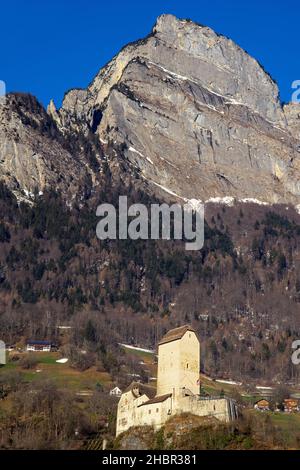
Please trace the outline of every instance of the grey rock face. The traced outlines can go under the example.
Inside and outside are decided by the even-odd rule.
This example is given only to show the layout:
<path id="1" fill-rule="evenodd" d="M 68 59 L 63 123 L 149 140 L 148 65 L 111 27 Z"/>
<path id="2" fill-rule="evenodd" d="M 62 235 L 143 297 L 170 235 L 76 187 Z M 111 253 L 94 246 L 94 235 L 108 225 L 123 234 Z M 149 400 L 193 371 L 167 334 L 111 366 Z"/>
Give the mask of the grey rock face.
<path id="1" fill-rule="evenodd" d="M 293 135 L 298 141 L 300 138 L 300 104 L 298 103 L 291 103 L 289 104 L 284 106 L 284 113 L 287 123 L 289 131 L 293 134 Z"/>
<path id="2" fill-rule="evenodd" d="M 138 172 L 159 195 L 203 200 L 228 197 L 241 199 L 252 198 L 270 203 L 300 203 L 300 105 L 290 104 L 282 107 L 278 97 L 277 85 L 258 63 L 231 40 L 217 34 L 209 28 L 169 15 L 161 15 L 148 38 L 126 45 L 98 74 L 86 90 L 74 89 L 66 94 L 61 109 L 57 110 L 51 101 L 46 113 L 36 106 L 31 109 L 16 106 L 10 101 L 0 107 L 0 176 L 16 191 L 33 192 L 35 187 L 42 191 L 45 186 L 59 187 L 64 191 L 80 192 L 85 175 L 91 176 L 93 184 L 97 185 L 97 165 L 85 157 L 81 140 L 96 136 L 111 169 L 118 166 L 120 155 L 134 172 Z M 64 146 L 52 126 L 60 130 L 60 136 L 79 141 L 82 155 L 76 157 Z M 100 166 L 102 156 L 100 152 L 95 156 Z"/>
<path id="3" fill-rule="evenodd" d="M 60 128 L 65 132 L 66 132 L 70 129 L 77 131 L 87 129 L 87 125 L 90 120 L 88 113 L 89 109 L 91 113 L 91 111 L 87 99 L 88 92 L 86 90 L 78 89 L 74 89 L 67 93 L 64 98 L 62 107 L 59 113 L 57 111 L 52 115 L 54 119 Z"/>
<path id="4" fill-rule="evenodd" d="M 286 130 L 275 127 L 260 115 L 252 111 L 246 106 L 233 104 L 225 98 L 214 94 L 203 87 L 187 80 L 183 80 L 165 72 L 158 66 L 148 62 L 133 60 L 126 68 L 118 85 L 110 94 L 98 132 L 103 141 L 111 139 L 118 143 L 126 143 L 125 156 L 140 168 L 145 178 L 163 186 L 182 197 L 206 199 L 217 196 L 252 197 L 278 203 L 285 188 L 289 188 L 290 197 L 298 195 L 299 189 L 293 173 L 297 168 L 297 142 Z"/>
<path id="5" fill-rule="evenodd" d="M 277 85 L 256 61 L 232 41 L 207 28 L 185 20 L 179 20 L 171 15 L 163 15 L 158 19 L 151 35 L 147 38 L 127 46 L 105 67 L 101 70 L 85 93 L 74 91 L 67 95 L 59 115 L 76 121 L 80 118 L 82 126 L 93 126 L 93 113 L 99 108 L 103 114 L 96 131 L 102 143 L 120 144 L 124 149 L 124 155 L 141 173 L 146 180 L 153 182 L 158 191 L 161 185 L 170 192 L 182 197 L 206 200 L 213 197 L 255 198 L 271 203 L 283 202 L 300 203 L 299 163 L 300 139 L 299 111 L 291 105 L 282 108 L 278 96 Z"/>
<path id="6" fill-rule="evenodd" d="M 63 146 L 54 124 L 39 103 L 32 96 L 19 94 L 20 95 L 8 95 L 4 104 L 0 105 L 0 177 L 19 198 L 29 200 L 37 193 L 41 193 L 47 188 L 60 189 L 70 201 L 76 196 L 77 190 L 84 178 L 86 171 L 83 163 L 68 152 Z M 52 113 L 56 112 L 52 105 Z"/>

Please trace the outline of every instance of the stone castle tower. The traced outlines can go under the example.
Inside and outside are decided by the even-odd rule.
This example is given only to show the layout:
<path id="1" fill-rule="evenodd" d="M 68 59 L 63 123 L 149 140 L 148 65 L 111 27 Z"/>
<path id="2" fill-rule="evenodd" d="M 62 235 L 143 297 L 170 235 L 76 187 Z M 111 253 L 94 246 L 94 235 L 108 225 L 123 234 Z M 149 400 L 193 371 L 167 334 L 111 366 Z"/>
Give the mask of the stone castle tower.
<path id="1" fill-rule="evenodd" d="M 188 325 L 171 330 L 162 338 L 158 344 L 158 365 L 157 388 L 157 395 L 163 395 L 169 393 L 173 394 L 175 400 L 184 388 L 185 389 L 195 395 L 199 394 L 200 353 L 200 344 L 194 329 Z"/>

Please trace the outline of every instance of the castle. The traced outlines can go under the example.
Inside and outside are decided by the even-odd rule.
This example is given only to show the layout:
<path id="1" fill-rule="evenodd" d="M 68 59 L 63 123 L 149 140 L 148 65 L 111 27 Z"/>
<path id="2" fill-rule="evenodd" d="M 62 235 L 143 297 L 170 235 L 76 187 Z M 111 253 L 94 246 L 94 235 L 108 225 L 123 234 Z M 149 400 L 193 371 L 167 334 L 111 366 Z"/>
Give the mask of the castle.
<path id="1" fill-rule="evenodd" d="M 200 342 L 194 329 L 188 325 L 170 330 L 158 343 L 158 360 L 157 393 L 153 393 L 152 387 L 134 381 L 122 395 L 118 404 L 116 436 L 133 426 L 151 425 L 157 430 L 162 426 L 170 416 L 187 412 L 200 416 L 213 416 L 219 420 L 227 422 L 237 417 L 237 409 L 234 401 L 226 397 L 221 398 L 205 397 L 200 397 L 200 382 L 199 378 L 200 366 Z"/>

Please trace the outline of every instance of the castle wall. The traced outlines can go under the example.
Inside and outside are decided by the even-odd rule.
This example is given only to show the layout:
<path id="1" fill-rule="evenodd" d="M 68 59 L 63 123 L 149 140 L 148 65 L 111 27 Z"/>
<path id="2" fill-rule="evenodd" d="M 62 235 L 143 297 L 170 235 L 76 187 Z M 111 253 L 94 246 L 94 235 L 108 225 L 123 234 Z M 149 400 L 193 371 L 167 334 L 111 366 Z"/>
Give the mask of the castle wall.
<path id="1" fill-rule="evenodd" d="M 123 393 L 118 403 L 117 416 L 116 435 L 117 435 L 133 426 L 137 426 L 139 421 L 139 410 L 138 406 L 141 404 L 146 402 L 149 398 L 145 394 L 140 396 L 136 398 L 130 389 L 130 391 Z"/>
<path id="2" fill-rule="evenodd" d="M 160 403 L 155 403 L 147 405 L 141 406 L 137 409 L 136 418 L 136 426 L 144 426 L 146 425 L 153 426 L 156 430 L 160 428 L 166 421 L 169 418 L 172 411 L 172 399 L 171 397 Z"/>
<path id="3" fill-rule="evenodd" d="M 173 341 L 159 346 L 158 351 L 158 360 L 157 383 L 157 395 L 163 395 L 169 393 L 174 393 L 175 388 L 178 387 L 179 381 L 180 372 L 178 367 L 179 361 L 179 357 L 180 351 L 176 344 L 179 341 Z"/>
<path id="4" fill-rule="evenodd" d="M 178 396 L 175 402 L 171 396 L 162 402 L 149 404 L 139 406 L 147 400 L 146 394 L 129 402 L 124 406 L 119 404 L 118 408 L 117 425 L 117 435 L 133 426 L 153 426 L 155 430 L 160 429 L 171 416 L 184 413 L 190 413 L 199 416 L 212 416 L 221 421 L 228 422 L 236 416 L 231 416 L 230 401 L 228 398 L 203 398 L 199 399 L 199 396 Z"/>
<path id="5" fill-rule="evenodd" d="M 179 381 L 178 388 L 185 388 L 191 391 L 195 395 L 199 394 L 200 390 L 199 380 L 200 368 L 200 344 L 198 339 L 195 333 L 188 330 L 184 335 L 180 341 L 177 341 L 180 350 L 179 357 Z"/>
<path id="6" fill-rule="evenodd" d="M 229 402 L 231 401 L 226 398 L 201 398 L 194 396 L 188 396 L 177 399 L 176 403 L 175 414 L 179 414 L 187 412 L 199 416 L 213 416 L 220 421 L 229 422 L 231 419 Z"/>

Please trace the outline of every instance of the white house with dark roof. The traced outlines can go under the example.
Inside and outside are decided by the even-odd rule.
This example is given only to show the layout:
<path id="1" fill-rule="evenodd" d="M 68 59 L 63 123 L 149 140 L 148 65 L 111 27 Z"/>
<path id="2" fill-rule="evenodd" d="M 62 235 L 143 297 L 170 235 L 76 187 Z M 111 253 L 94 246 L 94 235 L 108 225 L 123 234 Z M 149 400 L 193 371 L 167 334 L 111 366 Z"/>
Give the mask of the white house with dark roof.
<path id="1" fill-rule="evenodd" d="M 44 352 L 50 352 L 51 350 L 52 345 L 51 341 L 30 340 L 28 340 L 26 345 L 26 349 L 27 351 Z"/>
<path id="2" fill-rule="evenodd" d="M 109 395 L 112 396 L 121 397 L 122 393 L 121 389 L 120 388 L 116 386 L 115 388 L 114 386 L 114 388 L 110 390 Z"/>
<path id="3" fill-rule="evenodd" d="M 221 421 L 229 421 L 237 417 L 237 409 L 234 401 L 226 397 L 201 397 L 199 376 L 200 370 L 200 342 L 194 329 L 188 325 L 170 330 L 158 343 L 158 365 L 157 388 L 156 392 L 152 387 L 136 382 L 132 383 L 121 396 L 118 406 L 116 435 L 120 434 L 133 426 L 151 425 L 157 430 L 165 423 L 170 416 L 187 412 L 200 416 L 212 416 Z"/>

